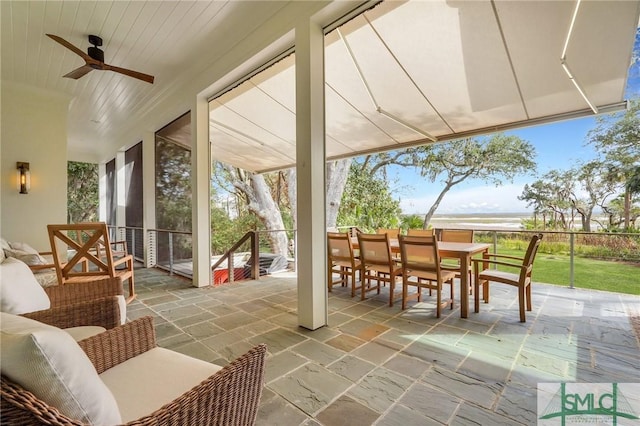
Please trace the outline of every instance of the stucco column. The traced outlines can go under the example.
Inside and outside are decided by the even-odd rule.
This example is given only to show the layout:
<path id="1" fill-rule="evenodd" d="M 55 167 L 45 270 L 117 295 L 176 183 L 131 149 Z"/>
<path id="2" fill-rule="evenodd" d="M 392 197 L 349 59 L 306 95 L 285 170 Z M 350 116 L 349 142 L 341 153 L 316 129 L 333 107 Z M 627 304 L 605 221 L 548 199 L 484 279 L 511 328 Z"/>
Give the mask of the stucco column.
<path id="1" fill-rule="evenodd" d="M 199 95 L 195 99 L 191 112 L 192 156 L 191 160 L 192 170 L 192 203 L 193 285 L 197 287 L 207 286 L 211 284 L 211 255 L 210 251 L 211 243 L 210 194 L 210 156 L 208 122 L 208 102 L 204 96 Z"/>
<path id="2" fill-rule="evenodd" d="M 155 232 L 148 230 L 156 229 L 156 216 L 155 177 L 155 133 L 148 131 L 144 133 L 142 144 L 143 156 L 143 227 L 144 249 L 144 259 L 145 267 L 149 268 L 156 265 L 156 252 L 157 236 Z"/>
<path id="3" fill-rule="evenodd" d="M 106 197 L 107 190 L 107 186 L 106 163 L 102 162 L 98 164 L 99 184 L 99 198 L 98 215 L 99 221 L 106 222 L 107 220 L 107 195 Z"/>
<path id="4" fill-rule="evenodd" d="M 116 222 L 115 224 L 116 228 L 114 241 L 116 240 L 120 241 L 125 240 L 126 230 L 120 227 L 126 226 L 126 202 L 127 196 L 126 192 L 127 184 L 126 186 L 125 151 L 118 151 L 115 158 L 116 176 Z"/>
<path id="5" fill-rule="evenodd" d="M 298 312 L 298 322 L 300 326 L 313 330 L 326 325 L 328 321 L 327 297 L 325 183 L 324 57 L 324 35 L 321 27 L 313 22 L 306 22 L 296 27 L 296 136 L 297 204 Z"/>

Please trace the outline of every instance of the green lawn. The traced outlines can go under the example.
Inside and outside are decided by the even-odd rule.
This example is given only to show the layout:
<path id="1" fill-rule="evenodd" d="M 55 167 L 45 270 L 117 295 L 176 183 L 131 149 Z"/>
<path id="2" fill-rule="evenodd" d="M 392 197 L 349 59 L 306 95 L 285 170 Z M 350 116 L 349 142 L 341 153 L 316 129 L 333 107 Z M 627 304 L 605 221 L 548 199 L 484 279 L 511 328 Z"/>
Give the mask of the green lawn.
<path id="1" fill-rule="evenodd" d="M 575 256 L 574 261 L 574 286 L 578 288 L 594 289 L 615 292 L 640 295 L 640 264 L 598 260 Z M 570 256 L 538 252 L 534 263 L 533 274 L 534 281 L 567 286 L 569 285 Z M 499 244 L 497 253 L 518 256 L 523 256 L 525 252 L 502 248 Z"/>

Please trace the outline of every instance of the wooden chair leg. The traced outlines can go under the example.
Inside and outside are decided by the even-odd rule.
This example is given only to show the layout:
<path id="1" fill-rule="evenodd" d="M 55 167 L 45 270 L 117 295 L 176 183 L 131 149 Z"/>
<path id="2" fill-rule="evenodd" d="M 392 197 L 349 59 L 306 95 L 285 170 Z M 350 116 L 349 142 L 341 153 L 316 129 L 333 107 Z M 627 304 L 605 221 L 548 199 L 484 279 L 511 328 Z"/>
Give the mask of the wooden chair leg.
<path id="1" fill-rule="evenodd" d="M 442 289 L 441 282 L 437 281 L 436 298 L 437 302 L 436 307 L 436 318 L 440 318 L 441 311 L 441 307 L 442 299 L 441 301 L 442 295 Z"/>
<path id="2" fill-rule="evenodd" d="M 133 275 L 133 273 L 129 279 L 129 295 L 126 300 L 126 304 L 128 304 L 132 302 L 136 297 L 134 280 Z"/>
<path id="3" fill-rule="evenodd" d="M 523 286 L 519 286 L 518 288 L 519 306 L 520 318 L 520 322 L 526 322 L 525 313 L 525 290 Z"/>
<path id="4" fill-rule="evenodd" d="M 455 280 L 451 279 L 450 284 L 450 297 L 451 295 L 450 309 L 453 309 L 454 307 L 455 289 L 454 281 Z"/>
<path id="5" fill-rule="evenodd" d="M 479 297 L 480 299 L 479 292 L 480 280 L 479 280 L 476 275 L 476 278 L 474 282 L 474 312 L 478 313 L 479 311 Z"/>
<path id="6" fill-rule="evenodd" d="M 405 310 L 406 308 L 407 294 L 408 286 L 406 281 L 403 277 L 402 294 L 402 301 L 401 306 L 402 310 Z"/>
<path id="7" fill-rule="evenodd" d="M 528 311 L 532 311 L 531 289 L 531 284 L 529 283 L 526 287 L 526 299 L 527 309 Z"/>
<path id="8" fill-rule="evenodd" d="M 389 288 L 390 292 L 389 301 L 389 307 L 392 307 L 393 305 L 394 294 L 395 288 L 395 280 L 393 276 L 389 283 L 390 284 Z"/>

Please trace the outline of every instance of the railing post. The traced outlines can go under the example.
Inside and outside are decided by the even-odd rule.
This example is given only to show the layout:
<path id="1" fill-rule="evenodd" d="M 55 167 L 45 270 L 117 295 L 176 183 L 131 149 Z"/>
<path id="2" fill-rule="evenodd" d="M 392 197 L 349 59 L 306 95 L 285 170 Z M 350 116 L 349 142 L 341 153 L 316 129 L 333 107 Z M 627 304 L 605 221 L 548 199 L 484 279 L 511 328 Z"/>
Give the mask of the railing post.
<path id="1" fill-rule="evenodd" d="M 228 277 L 228 281 L 231 285 L 234 281 L 235 276 L 234 278 L 235 273 L 234 272 L 234 262 L 235 252 L 231 252 L 229 256 L 227 262 Z"/>
<path id="2" fill-rule="evenodd" d="M 259 257 L 259 239 L 257 231 L 253 231 L 251 239 L 251 257 L 253 260 L 251 267 L 251 271 L 252 279 L 256 280 L 260 278 L 260 274 L 259 265 L 260 264 Z"/>
<path id="3" fill-rule="evenodd" d="M 496 254 L 497 254 L 497 231 L 493 230 L 495 231 L 492 231 L 493 239 L 493 253 Z M 497 265 L 493 264 L 492 263 L 492 268 L 495 269 L 497 269 Z"/>
<path id="4" fill-rule="evenodd" d="M 570 233 L 570 267 L 569 274 L 570 288 L 573 289 L 574 287 L 574 241 L 575 235 L 572 231 L 572 233 Z"/>
<path id="5" fill-rule="evenodd" d="M 132 229 L 132 234 L 131 232 L 132 238 L 132 248 L 131 253 L 133 258 L 135 259 L 136 257 L 135 247 L 136 247 L 135 243 L 136 239 L 136 230 L 134 229 Z M 125 245 L 126 243 L 126 237 L 125 239 Z"/>
<path id="6" fill-rule="evenodd" d="M 173 235 L 170 231 L 168 235 L 169 245 L 169 275 L 173 275 Z"/>

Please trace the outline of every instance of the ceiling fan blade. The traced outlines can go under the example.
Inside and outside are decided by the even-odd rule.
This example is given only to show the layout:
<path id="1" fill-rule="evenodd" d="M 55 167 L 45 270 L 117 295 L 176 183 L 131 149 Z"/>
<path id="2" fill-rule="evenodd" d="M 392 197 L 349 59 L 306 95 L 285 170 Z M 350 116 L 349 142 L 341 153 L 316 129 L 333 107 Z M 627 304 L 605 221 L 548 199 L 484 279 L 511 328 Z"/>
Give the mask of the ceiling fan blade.
<path id="1" fill-rule="evenodd" d="M 83 58 L 85 61 L 89 61 L 93 60 L 89 55 L 62 38 L 58 36 L 50 34 L 45 34 L 49 37 L 60 44 L 72 51 Z"/>
<path id="2" fill-rule="evenodd" d="M 67 78 L 78 79 L 93 70 L 95 68 L 93 68 L 87 64 L 84 65 L 70 72 L 63 76 L 63 77 Z"/>
<path id="3" fill-rule="evenodd" d="M 103 70 L 110 70 L 125 75 L 142 80 L 143 81 L 153 84 L 154 80 L 154 76 L 131 70 L 110 65 L 104 64 Z"/>

